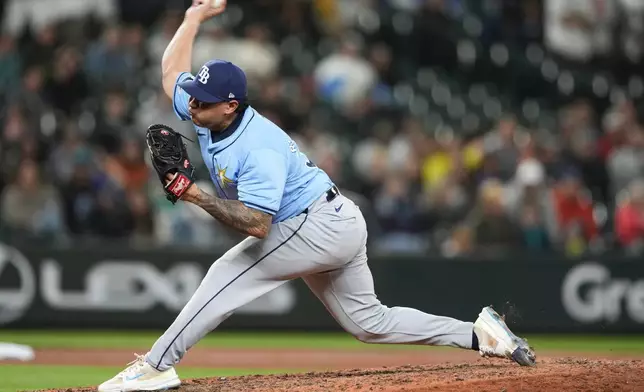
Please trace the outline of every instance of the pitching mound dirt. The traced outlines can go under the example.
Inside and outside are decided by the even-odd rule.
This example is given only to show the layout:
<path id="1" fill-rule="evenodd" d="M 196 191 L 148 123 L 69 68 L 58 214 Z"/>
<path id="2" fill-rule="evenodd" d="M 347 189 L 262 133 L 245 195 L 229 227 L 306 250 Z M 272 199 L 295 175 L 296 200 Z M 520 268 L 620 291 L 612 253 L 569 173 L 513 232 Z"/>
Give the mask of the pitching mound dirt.
<path id="1" fill-rule="evenodd" d="M 370 369 L 263 376 L 254 376 L 185 380 L 179 391 L 184 392 L 241 392 L 245 391 L 264 392 L 326 392 L 331 391 L 354 392 L 362 391 L 407 392 L 448 392 L 463 391 L 496 392 L 535 391 L 543 392 L 578 391 L 644 391 L 644 360 L 594 360 L 574 358 L 542 359 L 535 368 L 526 368 L 501 360 L 487 360 L 474 363 Z M 84 392 L 95 391 L 94 388 L 61 389 L 61 392 Z"/>

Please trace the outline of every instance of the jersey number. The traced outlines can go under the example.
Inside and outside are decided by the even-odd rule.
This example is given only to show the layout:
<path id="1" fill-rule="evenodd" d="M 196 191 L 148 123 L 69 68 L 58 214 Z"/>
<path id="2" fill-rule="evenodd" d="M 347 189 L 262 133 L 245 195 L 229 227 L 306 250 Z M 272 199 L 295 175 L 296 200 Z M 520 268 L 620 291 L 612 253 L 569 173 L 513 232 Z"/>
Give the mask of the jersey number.
<path id="1" fill-rule="evenodd" d="M 302 155 L 306 160 L 306 166 L 313 168 L 317 167 L 304 153 L 300 152 L 298 152 L 298 149 L 296 144 L 294 141 L 290 141 L 289 146 L 291 152 L 294 153 L 298 153 Z"/>

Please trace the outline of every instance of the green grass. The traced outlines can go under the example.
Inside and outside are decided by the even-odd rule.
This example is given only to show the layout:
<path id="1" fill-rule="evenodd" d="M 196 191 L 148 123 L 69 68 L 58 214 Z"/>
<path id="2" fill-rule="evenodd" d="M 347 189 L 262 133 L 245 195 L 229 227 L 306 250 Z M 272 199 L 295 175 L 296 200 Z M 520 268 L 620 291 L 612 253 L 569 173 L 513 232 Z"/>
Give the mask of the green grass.
<path id="1" fill-rule="evenodd" d="M 0 341 L 25 344 L 40 348 L 147 348 L 151 346 L 163 331 L 19 331 L 0 330 Z M 347 349 L 364 347 L 365 345 L 347 334 L 341 333 L 260 333 L 228 332 L 216 332 L 208 335 L 198 343 L 198 347 L 225 348 L 256 348 L 260 349 L 273 348 L 314 348 Z"/>
<path id="2" fill-rule="evenodd" d="M 636 354 L 644 355 L 644 335 L 542 335 L 537 336 L 528 336 L 529 343 L 537 349 L 548 350 L 586 352 L 605 353 Z"/>
<path id="3" fill-rule="evenodd" d="M 90 386 L 94 387 L 117 374 L 123 368 L 115 367 L 76 366 L 33 365 L 0 365 L 0 392 L 10 392 L 41 389 Z M 216 369 L 194 368 L 183 368 L 179 366 L 178 371 L 182 379 L 221 376 L 233 376 L 253 374 L 270 374 L 292 372 L 285 370 L 255 369 Z"/>
<path id="4" fill-rule="evenodd" d="M 345 333 L 285 333 L 213 332 L 198 343 L 198 347 L 223 348 L 248 348 L 269 349 L 273 348 L 350 349 L 426 349 L 426 347 L 418 346 L 388 345 L 369 345 L 362 343 Z M 26 344 L 36 348 L 111 348 L 144 349 L 149 348 L 160 334 L 160 331 L 136 331 L 132 332 L 120 331 L 20 331 L 0 330 L 0 341 Z M 528 335 L 529 341 L 536 349 L 587 352 L 644 353 L 644 335 L 611 336 L 607 335 Z"/>

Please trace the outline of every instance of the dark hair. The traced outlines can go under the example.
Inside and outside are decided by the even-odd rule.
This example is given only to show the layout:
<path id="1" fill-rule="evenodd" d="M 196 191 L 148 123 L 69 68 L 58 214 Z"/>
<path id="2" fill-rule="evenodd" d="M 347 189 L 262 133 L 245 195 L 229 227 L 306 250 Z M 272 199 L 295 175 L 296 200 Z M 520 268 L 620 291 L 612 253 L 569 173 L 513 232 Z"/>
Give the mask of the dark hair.
<path id="1" fill-rule="evenodd" d="M 238 106 L 235 111 L 235 113 L 243 113 L 250 105 L 248 98 L 244 98 L 243 100 L 238 100 Z"/>

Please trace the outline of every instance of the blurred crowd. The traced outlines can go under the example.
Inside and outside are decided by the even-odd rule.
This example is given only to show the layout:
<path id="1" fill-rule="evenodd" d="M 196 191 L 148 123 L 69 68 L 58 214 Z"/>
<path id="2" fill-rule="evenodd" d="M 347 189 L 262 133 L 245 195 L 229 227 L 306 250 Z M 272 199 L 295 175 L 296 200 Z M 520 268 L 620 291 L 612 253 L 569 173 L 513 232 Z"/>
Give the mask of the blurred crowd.
<path id="1" fill-rule="evenodd" d="M 644 247 L 644 114 L 640 103 L 644 90 L 644 3 L 637 0 L 292 0 L 229 1 L 227 13 L 203 25 L 194 47 L 193 70 L 212 58 L 228 59 L 243 68 L 249 77 L 251 105 L 289 132 L 314 162 L 328 172 L 341 189 L 360 204 L 368 220 L 371 246 L 378 251 L 432 254 L 453 257 L 473 255 L 494 257 L 522 253 L 554 252 L 571 256 L 618 250 L 638 254 Z M 149 0 L 134 2 L 108 0 L 2 0 L 3 31 L 0 40 L 0 220 L 3 239 L 64 243 L 117 241 L 137 246 L 227 247 L 240 238 L 189 203 L 169 204 L 151 167 L 142 137 L 149 124 L 165 123 L 192 139 L 192 125 L 179 121 L 161 90 L 160 65 L 163 52 L 181 22 L 187 1 Z M 199 165 L 199 185 L 208 191 L 213 188 L 206 168 Z M 199 162 L 199 147 L 188 142 L 189 153 Z"/>

